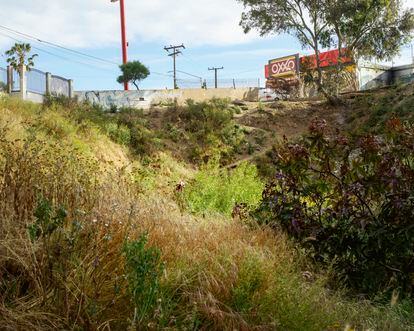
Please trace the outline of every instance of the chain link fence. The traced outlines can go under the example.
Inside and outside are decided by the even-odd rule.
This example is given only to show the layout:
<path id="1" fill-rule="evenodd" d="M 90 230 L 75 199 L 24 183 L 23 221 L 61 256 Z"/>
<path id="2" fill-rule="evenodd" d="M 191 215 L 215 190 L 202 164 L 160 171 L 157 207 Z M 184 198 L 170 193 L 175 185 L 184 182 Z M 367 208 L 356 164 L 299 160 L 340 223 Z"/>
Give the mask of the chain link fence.
<path id="1" fill-rule="evenodd" d="M 218 79 L 217 86 L 219 88 L 251 88 L 260 87 L 265 83 L 258 78 L 247 78 L 245 79 Z M 179 88 L 184 88 L 195 89 L 204 87 L 210 89 L 215 87 L 215 80 L 213 79 L 201 80 L 203 79 L 185 79 L 177 78 L 177 84 Z"/>

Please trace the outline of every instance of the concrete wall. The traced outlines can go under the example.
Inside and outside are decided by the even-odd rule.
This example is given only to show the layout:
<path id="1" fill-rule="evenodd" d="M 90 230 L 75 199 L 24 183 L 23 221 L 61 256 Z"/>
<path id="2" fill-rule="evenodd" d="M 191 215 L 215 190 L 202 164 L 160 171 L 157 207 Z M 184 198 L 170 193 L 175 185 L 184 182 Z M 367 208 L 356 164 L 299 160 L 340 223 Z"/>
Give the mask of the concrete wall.
<path id="1" fill-rule="evenodd" d="M 95 104 L 98 104 L 107 109 L 114 105 L 118 107 L 128 107 L 148 109 L 153 105 L 175 101 L 180 105 L 184 104 L 186 100 L 191 99 L 197 102 L 205 101 L 214 98 L 230 98 L 231 100 L 258 101 L 259 88 L 246 88 L 226 89 L 189 89 L 167 90 L 113 91 L 78 91 L 73 94 L 78 97 L 80 101 L 85 100 Z"/>
<path id="2" fill-rule="evenodd" d="M 407 83 L 414 82 L 414 64 L 409 64 L 411 65 L 406 65 L 392 68 L 393 79 L 393 83 L 397 84 L 398 83 Z"/>
<path id="3" fill-rule="evenodd" d="M 26 95 L 24 98 L 24 100 L 31 101 L 35 103 L 43 103 L 44 97 L 42 94 L 26 91 Z M 11 95 L 17 97 L 21 97 L 21 93 L 19 92 L 12 92 Z"/>
<path id="4" fill-rule="evenodd" d="M 392 79 L 393 75 L 390 67 L 379 65 L 372 64 L 368 63 L 360 63 L 358 66 L 358 70 L 359 90 L 366 90 L 386 86 L 392 84 Z"/>

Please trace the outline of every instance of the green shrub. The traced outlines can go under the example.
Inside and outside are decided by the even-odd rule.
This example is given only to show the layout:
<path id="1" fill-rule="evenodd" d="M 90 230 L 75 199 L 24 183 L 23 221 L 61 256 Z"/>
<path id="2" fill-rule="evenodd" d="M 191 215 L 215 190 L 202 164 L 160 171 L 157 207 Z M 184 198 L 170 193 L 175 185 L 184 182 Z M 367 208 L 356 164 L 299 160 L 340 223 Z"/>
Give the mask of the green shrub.
<path id="1" fill-rule="evenodd" d="M 195 177 L 194 181 L 187 186 L 184 191 L 184 199 L 190 210 L 194 213 L 218 212 L 230 216 L 236 204 L 245 204 L 248 208 L 253 208 L 257 206 L 260 200 L 262 191 L 264 186 L 258 177 L 256 167 L 248 163 L 242 163 L 235 169 L 231 171 L 225 170 L 220 170 L 216 164 L 212 163 L 202 168 Z"/>
<path id="2" fill-rule="evenodd" d="M 412 278 L 414 273 L 414 180 L 414 127 L 402 125 L 398 119 L 393 119 L 387 123 L 388 130 L 386 136 L 363 135 L 352 140 L 340 135 L 330 139 L 324 133 L 326 122 L 317 120 L 312 123 L 309 134 L 297 143 L 285 142 L 279 146 L 273 160 L 277 173 L 274 180 L 266 189 L 263 194 L 264 199 L 256 214 L 258 221 L 285 230 L 292 238 L 296 239 L 314 260 L 334 269 L 338 279 L 359 292 L 373 294 L 385 291 L 400 290 L 412 294 L 413 288 Z"/>
<path id="3" fill-rule="evenodd" d="M 63 226 L 64 220 L 67 214 L 63 206 L 59 207 L 55 211 L 52 205 L 49 201 L 43 198 L 39 200 L 38 204 L 34 213 L 35 222 L 28 227 L 30 239 L 33 241 L 37 240 L 40 236 L 47 237 L 53 233 L 56 229 Z"/>
<path id="4" fill-rule="evenodd" d="M 129 128 L 126 126 L 121 124 L 117 124 L 112 122 L 110 122 L 106 124 L 105 128 L 108 135 L 113 141 L 119 144 L 127 146 L 130 144 L 131 140 L 131 136 Z"/>
<path id="5" fill-rule="evenodd" d="M 7 90 L 7 84 L 3 83 L 5 82 L 0 81 L 0 92 L 6 92 Z"/>
<path id="6" fill-rule="evenodd" d="M 160 259 L 160 251 L 153 247 L 146 247 L 147 241 L 147 236 L 143 235 L 138 241 L 133 241 L 125 243 L 124 251 L 126 259 L 126 268 L 129 292 L 135 306 L 135 310 L 133 322 L 135 324 L 141 325 L 145 319 L 149 319 L 152 315 L 156 306 L 160 286 L 159 282 L 163 269 Z"/>
<path id="7" fill-rule="evenodd" d="M 59 105 L 70 109 L 77 105 L 78 103 L 78 99 L 76 98 L 70 98 L 64 95 L 60 94 L 53 93 L 49 93 L 44 95 L 43 102 L 43 106 L 48 107 L 50 107 L 54 105 Z"/>
<path id="8" fill-rule="evenodd" d="M 178 122 L 181 123 L 191 146 L 191 160 L 197 163 L 206 163 L 210 160 L 219 157 L 222 163 L 228 163 L 234 154 L 240 152 L 245 139 L 243 130 L 233 121 L 233 111 L 229 105 L 229 100 L 225 99 L 213 99 L 209 101 L 196 103 L 192 100 L 187 100 L 187 105 L 179 109 L 178 116 Z"/>

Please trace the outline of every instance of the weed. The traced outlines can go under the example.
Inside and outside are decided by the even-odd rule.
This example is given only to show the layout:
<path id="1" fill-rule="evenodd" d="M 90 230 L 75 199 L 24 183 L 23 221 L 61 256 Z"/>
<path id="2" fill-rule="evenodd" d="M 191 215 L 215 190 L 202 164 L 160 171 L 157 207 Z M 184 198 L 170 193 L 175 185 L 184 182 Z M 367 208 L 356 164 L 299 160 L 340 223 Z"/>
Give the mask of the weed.
<path id="1" fill-rule="evenodd" d="M 117 124 L 112 122 L 110 122 L 105 126 L 105 130 L 110 138 L 115 142 L 121 145 L 128 146 L 130 145 L 131 141 L 131 134 L 130 129 L 126 126 L 121 124 Z"/>
<path id="2" fill-rule="evenodd" d="M 218 212 L 230 216 L 236 203 L 244 203 L 250 208 L 257 206 L 260 200 L 263 183 L 258 179 L 256 166 L 246 163 L 240 164 L 237 168 L 230 172 L 226 170 L 220 170 L 216 164 L 210 163 L 197 173 L 193 182 L 188 185 L 184 191 L 184 196 L 190 210 L 195 213 Z"/>
<path id="3" fill-rule="evenodd" d="M 258 107 L 257 109 L 258 113 L 263 114 L 266 112 L 266 109 L 263 103 L 259 102 Z"/>
<path id="4" fill-rule="evenodd" d="M 142 325 L 146 318 L 148 321 L 153 314 L 159 297 L 159 279 L 161 276 L 163 268 L 160 259 L 160 254 L 159 250 L 153 247 L 146 248 L 147 240 L 147 235 L 142 235 L 139 240 L 126 243 L 124 249 L 126 260 L 126 268 L 129 291 L 135 306 L 133 324 Z"/>
<path id="5" fill-rule="evenodd" d="M 342 330 L 348 324 L 356 329 L 414 330 L 412 299 L 394 300 L 392 305 L 373 304 L 366 300 L 346 299 L 326 283 L 326 277 L 316 272 L 282 233 L 250 223 L 246 224 L 215 213 L 219 211 L 227 215 L 235 202 L 244 202 L 255 208 L 264 185 L 258 181 L 255 168 L 245 163 L 231 172 L 219 169 L 217 162 L 209 169 L 204 167 L 198 176 L 194 169 L 166 154 L 151 156 L 147 154 L 139 160 L 124 157 L 119 167 L 111 162 L 96 162 L 121 154 L 124 149 L 106 139 L 107 127 L 112 125 L 112 132 L 122 125 L 130 130 L 136 126 L 145 133 L 148 129 L 158 147 L 158 134 L 150 129 L 138 112 L 127 111 L 121 123 L 119 114 L 104 113 L 102 109 L 86 104 L 40 106 L 5 97 L 0 102 L 0 330 L 124 330 L 128 329 L 225 330 L 275 329 L 288 330 Z M 173 119 L 184 109 L 177 107 L 177 113 L 170 114 L 172 121 L 202 153 L 205 146 L 211 147 L 227 128 L 234 128 L 231 118 L 224 124 L 219 113 L 206 117 L 197 128 L 212 127 L 199 143 L 196 139 L 198 132 Z M 203 213 L 204 217 L 188 214 L 171 199 L 175 185 L 182 180 L 187 183 L 181 195 L 187 207 L 191 206 Z"/>

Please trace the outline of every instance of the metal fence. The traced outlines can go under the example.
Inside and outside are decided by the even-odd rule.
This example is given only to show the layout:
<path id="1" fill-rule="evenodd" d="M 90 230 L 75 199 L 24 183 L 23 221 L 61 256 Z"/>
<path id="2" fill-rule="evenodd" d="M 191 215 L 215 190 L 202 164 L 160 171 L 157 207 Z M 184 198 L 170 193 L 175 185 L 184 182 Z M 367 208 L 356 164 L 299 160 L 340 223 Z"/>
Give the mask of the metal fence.
<path id="1" fill-rule="evenodd" d="M 16 92 L 20 91 L 20 76 L 18 72 L 14 70 L 13 69 L 12 78 L 12 92 Z"/>
<path id="2" fill-rule="evenodd" d="M 26 72 L 26 88 L 27 92 L 43 95 L 47 93 L 58 95 L 70 96 L 71 92 L 71 80 L 58 76 L 49 74 L 36 69 L 32 69 Z M 12 92 L 20 92 L 20 75 L 18 71 L 12 69 L 12 79 L 11 84 Z M 0 67 L 0 83 L 8 85 L 8 81 L 7 69 Z"/>
<path id="3" fill-rule="evenodd" d="M 2 85 L 6 85 L 7 83 L 7 70 L 2 68 L 0 68 L 0 85 Z M 1 86 L 0 87 L 1 90 Z"/>
<path id="4" fill-rule="evenodd" d="M 257 78 L 248 78 L 244 79 L 218 79 L 217 86 L 218 84 L 218 88 L 241 88 L 260 87 L 264 85 L 264 81 Z M 215 80 L 213 79 L 202 80 L 192 79 L 183 79 L 177 78 L 177 84 L 179 88 L 201 88 L 204 82 L 207 89 L 215 88 Z"/>
<path id="5" fill-rule="evenodd" d="M 44 95 L 46 92 L 46 73 L 36 69 L 32 69 L 26 73 L 27 85 L 27 91 Z"/>

